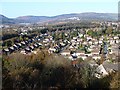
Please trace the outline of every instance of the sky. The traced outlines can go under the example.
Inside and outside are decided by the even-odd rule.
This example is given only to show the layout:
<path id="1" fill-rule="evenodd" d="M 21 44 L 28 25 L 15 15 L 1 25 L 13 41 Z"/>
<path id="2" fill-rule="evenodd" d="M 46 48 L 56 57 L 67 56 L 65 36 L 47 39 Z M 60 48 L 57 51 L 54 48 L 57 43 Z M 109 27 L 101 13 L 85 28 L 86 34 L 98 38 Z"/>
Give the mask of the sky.
<path id="1" fill-rule="evenodd" d="M 0 2 L 0 14 L 4 15 L 10 18 L 15 18 L 21 16 L 31 15 L 38 16 L 54 16 L 62 14 L 79 13 L 85 12 L 89 12 L 106 13 L 118 13 L 118 1 L 120 0 L 51 0 L 53 1 L 49 0 L 40 0 L 42 1 L 34 0 L 16 0 L 18 1 L 12 0 L 3 0 L 1 1 Z"/>

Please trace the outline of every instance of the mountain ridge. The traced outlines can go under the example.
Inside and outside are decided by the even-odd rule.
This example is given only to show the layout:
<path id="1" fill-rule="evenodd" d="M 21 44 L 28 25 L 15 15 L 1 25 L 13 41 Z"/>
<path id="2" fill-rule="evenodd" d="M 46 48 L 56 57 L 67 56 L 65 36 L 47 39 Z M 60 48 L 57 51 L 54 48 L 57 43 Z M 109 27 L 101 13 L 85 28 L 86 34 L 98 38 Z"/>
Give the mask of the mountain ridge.
<path id="1" fill-rule="evenodd" d="M 103 13 L 89 12 L 86 12 L 82 13 L 78 13 L 64 14 L 53 16 L 36 16 L 32 15 L 20 16 L 16 18 L 9 18 L 1 14 L 0 15 L 0 19 L 3 25 L 4 24 L 12 24 L 27 23 L 33 23 L 42 22 L 40 23 L 45 22 L 54 21 L 69 20 L 76 20 L 74 19 L 79 20 L 77 19 L 82 20 L 91 20 L 106 21 L 117 21 L 118 16 L 117 13 Z M 70 18 L 72 19 L 69 19 Z"/>

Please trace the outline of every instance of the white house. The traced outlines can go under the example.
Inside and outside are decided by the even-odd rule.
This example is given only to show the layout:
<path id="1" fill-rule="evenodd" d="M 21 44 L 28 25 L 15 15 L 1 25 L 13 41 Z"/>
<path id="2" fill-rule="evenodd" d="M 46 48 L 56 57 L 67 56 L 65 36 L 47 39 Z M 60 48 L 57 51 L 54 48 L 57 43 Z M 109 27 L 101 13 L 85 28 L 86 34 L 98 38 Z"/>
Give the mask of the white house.
<path id="1" fill-rule="evenodd" d="M 119 39 L 119 37 L 118 36 L 114 36 L 114 39 Z"/>
<path id="2" fill-rule="evenodd" d="M 73 40 L 77 40 L 77 37 L 73 37 Z"/>
<path id="3" fill-rule="evenodd" d="M 27 54 L 25 52 L 25 50 L 23 50 L 19 53 L 23 54 Z"/>
<path id="4" fill-rule="evenodd" d="M 70 55 L 69 54 L 68 59 L 73 60 L 74 60 L 72 56 Z"/>
<path id="5" fill-rule="evenodd" d="M 87 37 L 87 41 L 89 40 L 93 40 L 92 39 L 91 37 Z"/>
<path id="6" fill-rule="evenodd" d="M 120 42 L 120 40 L 115 40 L 115 41 L 118 45 Z"/>
<path id="7" fill-rule="evenodd" d="M 11 50 L 15 50 L 13 46 L 12 46 L 8 48 Z"/>
<path id="8" fill-rule="evenodd" d="M 42 44 L 40 43 L 36 43 L 40 46 L 42 46 Z"/>
<path id="9" fill-rule="evenodd" d="M 61 52 L 61 55 L 66 56 L 70 55 L 70 51 L 68 50 L 63 50 L 65 51 Z"/>
<path id="10" fill-rule="evenodd" d="M 91 45 L 92 45 L 92 41 L 87 42 Z"/>
<path id="11" fill-rule="evenodd" d="M 60 42 L 61 46 L 65 46 L 65 45 L 62 41 L 61 44 Z"/>
<path id="12" fill-rule="evenodd" d="M 17 43 L 17 45 L 21 47 L 22 46 L 21 43 Z"/>
<path id="13" fill-rule="evenodd" d="M 96 60 L 102 58 L 98 55 L 93 55 L 92 58 Z"/>
<path id="14" fill-rule="evenodd" d="M 56 49 L 54 48 L 49 48 L 48 52 L 49 50 L 49 53 L 52 53 L 56 51 Z"/>
<path id="15" fill-rule="evenodd" d="M 73 49 L 75 47 L 71 46 L 70 45 L 69 49 Z"/>
<path id="16" fill-rule="evenodd" d="M 25 45 L 25 42 L 23 41 L 20 43 L 23 45 Z"/>
<path id="17" fill-rule="evenodd" d="M 99 44 L 102 44 L 102 40 L 101 41 L 100 39 Z"/>
<path id="18" fill-rule="evenodd" d="M 95 75 L 97 78 L 101 78 L 107 75 L 108 75 L 108 73 L 105 69 L 102 64 L 100 65 L 96 68 L 96 72 Z"/>
<path id="19" fill-rule="evenodd" d="M 14 44 L 13 47 L 18 48 L 17 45 Z"/>

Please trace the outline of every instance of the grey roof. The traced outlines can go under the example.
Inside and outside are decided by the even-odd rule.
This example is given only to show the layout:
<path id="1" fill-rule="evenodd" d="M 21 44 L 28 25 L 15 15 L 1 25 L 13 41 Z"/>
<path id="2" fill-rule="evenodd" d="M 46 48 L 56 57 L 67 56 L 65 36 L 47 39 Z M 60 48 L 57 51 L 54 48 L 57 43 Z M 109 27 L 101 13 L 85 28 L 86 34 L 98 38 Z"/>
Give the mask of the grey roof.
<path id="1" fill-rule="evenodd" d="M 18 43 L 19 46 L 21 46 L 21 43 Z"/>
<path id="2" fill-rule="evenodd" d="M 17 48 L 17 45 L 14 44 L 13 46 Z"/>
<path id="3" fill-rule="evenodd" d="M 29 47 L 32 49 L 34 49 L 34 47 L 32 46 Z"/>
<path id="4" fill-rule="evenodd" d="M 7 48 L 5 49 L 3 50 L 7 52 L 10 50 Z"/>
<path id="5" fill-rule="evenodd" d="M 26 45 L 25 44 L 24 40 L 23 42 L 20 43 L 22 44 Z"/>
<path id="6" fill-rule="evenodd" d="M 28 47 L 26 48 L 24 49 L 26 50 L 30 50 L 30 48 Z"/>
<path id="7" fill-rule="evenodd" d="M 43 45 L 41 43 L 37 43 L 41 46 Z"/>
<path id="8" fill-rule="evenodd" d="M 35 44 L 33 45 L 36 47 L 39 45 Z"/>
<path id="9" fill-rule="evenodd" d="M 115 63 L 115 64 L 111 62 L 105 61 L 104 60 L 103 65 L 108 72 L 110 69 L 117 71 L 119 71 L 119 69 L 120 63 Z"/>
<path id="10" fill-rule="evenodd" d="M 14 50 L 14 47 L 12 46 L 10 47 L 9 48 L 9 49 Z"/>

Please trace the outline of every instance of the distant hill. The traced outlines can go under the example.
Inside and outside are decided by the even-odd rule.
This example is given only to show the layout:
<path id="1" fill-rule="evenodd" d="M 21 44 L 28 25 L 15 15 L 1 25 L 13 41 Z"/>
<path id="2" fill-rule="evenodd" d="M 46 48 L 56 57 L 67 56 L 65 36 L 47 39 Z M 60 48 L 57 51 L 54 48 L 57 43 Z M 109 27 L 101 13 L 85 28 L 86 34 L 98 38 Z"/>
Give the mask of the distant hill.
<path id="1" fill-rule="evenodd" d="M 23 23 L 29 23 L 42 22 L 47 20 L 50 19 L 49 17 L 45 16 L 22 16 L 15 19 L 15 20 L 19 22 L 23 22 L 21 23 L 25 22 Z"/>
<path id="2" fill-rule="evenodd" d="M 54 16 L 51 17 L 47 16 L 21 16 L 16 18 L 10 19 L 12 18 L 8 18 L 2 15 L 0 15 L 0 21 L 4 24 L 12 24 L 27 23 L 39 23 L 48 22 L 61 21 L 65 21 L 78 20 L 85 21 L 83 20 L 92 21 L 90 20 L 99 21 L 117 21 L 118 17 L 118 15 L 114 13 L 99 13 L 91 12 L 87 12 L 85 13 L 79 13 L 65 14 Z"/>
<path id="3" fill-rule="evenodd" d="M 15 24 L 15 23 L 14 19 L 10 19 L 10 18 L 3 16 L 5 15 L 0 15 L 0 23 L 5 24 Z"/>
<path id="4" fill-rule="evenodd" d="M 87 13 L 73 14 L 65 14 L 56 16 L 54 17 L 61 19 L 59 18 L 64 18 L 77 17 L 81 20 L 97 20 L 104 21 L 102 20 L 109 21 L 114 21 L 115 20 L 116 22 L 117 18 L 117 14 L 111 13 L 97 13 L 91 12 L 87 12 Z"/>

